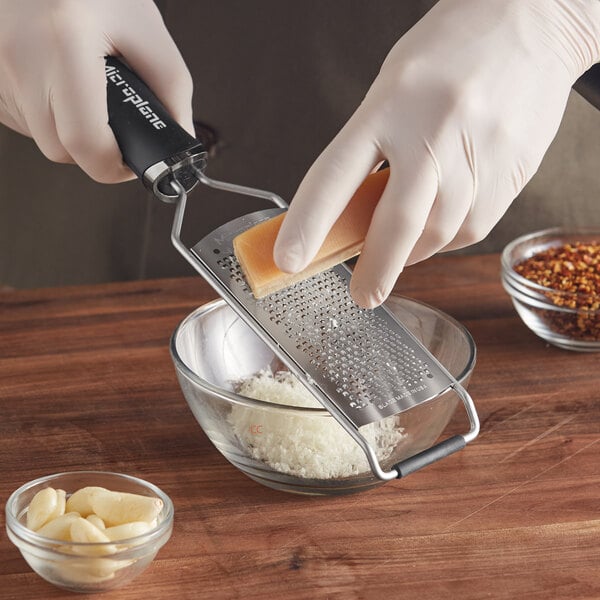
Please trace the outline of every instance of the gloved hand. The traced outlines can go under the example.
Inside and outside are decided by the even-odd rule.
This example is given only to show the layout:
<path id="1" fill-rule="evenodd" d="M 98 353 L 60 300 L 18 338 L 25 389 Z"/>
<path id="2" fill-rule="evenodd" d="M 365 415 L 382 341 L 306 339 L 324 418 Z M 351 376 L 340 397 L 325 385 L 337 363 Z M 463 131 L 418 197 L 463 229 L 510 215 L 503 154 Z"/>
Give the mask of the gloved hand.
<path id="1" fill-rule="evenodd" d="M 155 93 L 178 122 L 193 134 L 191 101 L 192 91 L 191 77 L 177 48 L 165 27 L 157 8 L 151 0 L 128 1 L 118 0 L 0 0 L 0 121 L 20 133 L 32 137 L 45 155 L 55 162 L 75 162 L 96 181 L 115 182 L 133 178 L 133 174 L 123 165 L 120 152 L 108 123 L 104 55 L 122 56 Z"/>
<path id="2" fill-rule="evenodd" d="M 600 57 L 600 4 L 599 0 L 442 0 L 394 46 L 360 107 L 308 171 L 293 200 L 275 245 L 274 259 L 281 271 L 298 272 L 311 261 L 329 230 L 362 180 L 385 158 L 391 165 L 390 179 L 371 222 L 363 250 L 352 276 L 351 292 L 358 305 L 374 308 L 385 300 L 405 265 L 420 261 L 441 250 L 457 249 L 483 239 L 536 171 L 559 126 L 572 83 Z"/>

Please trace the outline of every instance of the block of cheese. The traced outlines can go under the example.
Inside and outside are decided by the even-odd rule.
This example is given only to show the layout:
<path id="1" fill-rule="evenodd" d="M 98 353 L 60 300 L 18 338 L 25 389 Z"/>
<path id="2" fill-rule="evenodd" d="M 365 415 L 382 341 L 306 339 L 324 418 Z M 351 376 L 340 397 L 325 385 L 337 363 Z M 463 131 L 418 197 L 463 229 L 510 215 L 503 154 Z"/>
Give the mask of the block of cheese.
<path id="1" fill-rule="evenodd" d="M 384 169 L 368 176 L 358 189 L 328 234 L 315 258 L 304 270 L 295 274 L 286 273 L 278 269 L 273 259 L 273 248 L 285 213 L 258 224 L 235 237 L 233 241 L 234 252 L 244 274 L 247 282 L 256 298 L 261 298 L 330 268 L 359 254 L 362 249 L 374 210 L 385 188 L 389 175 L 389 169 Z"/>

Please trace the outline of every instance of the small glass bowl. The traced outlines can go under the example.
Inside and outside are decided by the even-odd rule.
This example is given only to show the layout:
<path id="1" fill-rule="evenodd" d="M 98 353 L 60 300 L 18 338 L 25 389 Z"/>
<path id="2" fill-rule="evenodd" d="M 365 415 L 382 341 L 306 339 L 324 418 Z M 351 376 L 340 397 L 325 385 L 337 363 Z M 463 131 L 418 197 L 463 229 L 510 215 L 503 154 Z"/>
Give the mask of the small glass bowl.
<path id="1" fill-rule="evenodd" d="M 600 243 L 600 230 L 592 228 L 569 229 L 565 228 L 554 228 L 524 235 L 514 240 L 506 246 L 501 255 L 501 276 L 503 287 L 510 296 L 517 312 L 527 327 L 542 339 L 560 348 L 579 351 L 600 351 L 600 311 L 581 307 L 585 303 L 593 301 L 597 298 L 586 293 L 560 291 L 540 285 L 524 277 L 515 271 L 515 266 L 536 254 L 550 248 L 572 243 Z"/>
<path id="2" fill-rule="evenodd" d="M 118 473 L 94 471 L 81 471 L 49 475 L 24 484 L 11 495 L 6 505 L 6 528 L 9 539 L 16 545 L 31 568 L 45 580 L 61 588 L 76 592 L 100 592 L 121 587 L 139 575 L 151 563 L 158 551 L 169 539 L 172 533 L 174 509 L 171 500 L 165 493 L 151 483 L 135 477 Z M 26 527 L 27 508 L 35 494 L 46 487 L 66 490 L 67 496 L 85 486 L 100 486 L 112 491 L 133 493 L 158 498 L 164 503 L 155 527 L 146 533 L 132 538 L 105 543 L 79 543 L 60 541 L 39 535 Z M 111 554 L 105 553 L 110 545 Z"/>
<path id="3" fill-rule="evenodd" d="M 308 408 L 251 399 L 236 393 L 236 383 L 269 368 L 274 371 L 282 366 L 275 355 L 249 326 L 244 323 L 224 301 L 218 300 L 200 307 L 183 320 L 172 335 L 171 354 L 183 393 L 196 419 L 210 440 L 229 462 L 252 479 L 275 490 L 310 495 L 337 495 L 361 492 L 386 483 L 373 475 L 368 466 L 355 468 L 352 475 L 320 476 L 324 469 L 331 469 L 334 461 L 339 473 L 349 472 L 344 467 L 358 465 L 348 455 L 351 451 L 336 434 L 346 435 L 332 415 L 323 408 Z M 415 300 L 396 296 L 388 299 L 386 306 L 429 350 L 463 386 L 467 386 L 475 363 L 476 351 L 473 339 L 463 326 L 439 310 Z M 384 469 L 433 445 L 450 420 L 458 404 L 458 398 L 454 392 L 448 391 L 436 398 L 392 417 L 387 424 L 394 439 L 391 452 L 381 463 Z M 314 435 L 315 429 L 321 433 L 321 438 Z M 329 435 L 329 443 L 323 441 Z"/>

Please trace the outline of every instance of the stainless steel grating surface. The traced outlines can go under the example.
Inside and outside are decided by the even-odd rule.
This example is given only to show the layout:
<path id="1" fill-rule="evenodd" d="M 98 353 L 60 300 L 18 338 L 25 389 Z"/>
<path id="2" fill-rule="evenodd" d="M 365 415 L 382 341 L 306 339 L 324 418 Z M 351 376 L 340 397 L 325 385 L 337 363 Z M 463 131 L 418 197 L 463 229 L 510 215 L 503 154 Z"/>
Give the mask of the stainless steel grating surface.
<path id="1" fill-rule="evenodd" d="M 349 292 L 350 271 L 341 265 L 259 300 L 255 299 L 248 287 L 232 250 L 232 238 L 253 223 L 277 214 L 277 210 L 254 213 L 222 226 L 191 249 L 229 292 L 229 300 L 236 309 L 251 317 L 276 343 L 288 363 L 292 360 L 297 374 L 312 386 L 316 386 L 357 427 L 403 411 L 437 396 L 454 382 L 439 364 L 406 329 L 386 309 L 363 310 L 352 301 Z"/>

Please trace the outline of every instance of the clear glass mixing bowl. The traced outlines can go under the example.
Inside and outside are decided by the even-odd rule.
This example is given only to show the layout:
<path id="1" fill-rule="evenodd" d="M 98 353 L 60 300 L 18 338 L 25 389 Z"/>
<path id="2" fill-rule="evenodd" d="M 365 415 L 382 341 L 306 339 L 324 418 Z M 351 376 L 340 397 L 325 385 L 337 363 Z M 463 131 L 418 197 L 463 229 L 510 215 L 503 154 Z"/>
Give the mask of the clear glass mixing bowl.
<path id="1" fill-rule="evenodd" d="M 279 442 L 289 444 L 289 439 L 281 437 L 291 432 L 305 445 L 298 451 L 309 452 L 313 464 L 331 460 L 333 447 L 311 446 L 311 431 L 342 428 L 325 409 L 289 406 L 250 399 L 236 393 L 238 382 L 280 362 L 272 352 L 222 299 L 198 308 L 180 323 L 171 338 L 171 353 L 183 393 L 195 417 L 209 439 L 228 461 L 255 481 L 275 489 L 302 494 L 333 495 L 363 491 L 386 483 L 375 477 L 367 467 L 349 476 L 323 478 L 299 473 L 274 461 L 264 460 L 265 440 L 270 439 L 274 447 Z M 465 388 L 475 365 L 476 350 L 472 337 L 462 325 L 436 308 L 404 297 L 391 297 L 385 304 L 429 350 Z M 435 399 L 393 417 L 392 427 L 402 434 L 391 453 L 381 461 L 382 467 L 388 470 L 394 464 L 433 445 L 448 423 L 460 399 L 452 392 L 448 392 Z M 255 428 L 254 435 L 271 436 L 260 440 L 262 455 L 257 459 L 257 445 L 253 445 L 251 432 L 240 435 L 239 423 Z M 344 455 L 335 455 L 335 461 L 344 461 Z M 339 432 L 330 430 L 336 439 Z"/>

